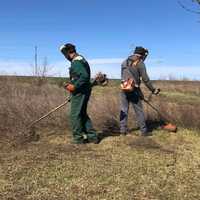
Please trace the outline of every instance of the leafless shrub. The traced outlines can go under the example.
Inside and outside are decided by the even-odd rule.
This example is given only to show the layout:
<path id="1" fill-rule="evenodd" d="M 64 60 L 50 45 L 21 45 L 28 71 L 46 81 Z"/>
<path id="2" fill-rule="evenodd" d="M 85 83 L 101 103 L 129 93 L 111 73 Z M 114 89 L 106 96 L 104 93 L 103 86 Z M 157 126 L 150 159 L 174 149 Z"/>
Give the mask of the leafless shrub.
<path id="1" fill-rule="evenodd" d="M 26 83 L 21 83 L 14 79 L 8 79 L 4 78 L 6 79 L 1 79 L 0 102 L 1 107 L 0 108 L 0 120 L 1 118 L 0 130 L 11 134 L 16 134 L 20 131 L 22 131 L 34 120 L 40 117 L 53 108 L 58 104 L 63 102 L 65 99 L 64 92 L 59 87 L 55 85 L 51 85 L 47 83 L 41 87 L 37 85 Z M 66 112 L 64 109 L 55 113 L 50 117 L 48 121 L 46 119 L 40 123 L 40 126 L 46 127 L 49 126 L 54 126 L 61 127 L 66 126 L 67 119 Z"/>
<path id="2" fill-rule="evenodd" d="M 0 130 L 1 134 L 15 135 L 24 130 L 33 121 L 40 117 L 53 108 L 64 102 L 67 96 L 64 90 L 55 84 L 46 83 L 41 86 L 36 85 L 26 82 L 19 81 L 13 78 L 12 79 L 4 77 L 0 79 L 1 88 L 0 91 Z M 117 90 L 113 92 L 105 92 L 104 94 L 92 95 L 88 110 L 96 128 L 102 130 L 106 130 L 111 132 L 115 132 L 119 131 L 119 123 L 120 101 L 119 91 Z M 199 119 L 200 113 L 200 108 L 199 104 L 179 104 L 179 102 L 169 102 L 160 97 L 156 97 L 152 102 L 160 111 L 170 121 L 184 127 L 191 128 L 200 128 L 200 123 Z M 69 106 L 68 106 L 56 112 L 46 119 L 40 122 L 37 126 L 41 128 L 49 128 L 53 127 L 59 129 L 69 128 L 68 120 Z M 174 85 L 170 83 L 167 87 L 164 82 L 155 83 L 163 88 L 167 88 L 169 85 L 170 90 L 177 90 L 181 91 L 188 90 L 193 93 L 199 94 L 200 88 L 198 84 L 194 84 L 192 88 L 183 82 L 182 85 Z M 148 106 L 144 105 L 147 121 L 160 121 L 160 116 Z M 130 128 L 136 128 L 137 124 L 134 113 L 132 108 L 130 108 L 130 112 L 129 122 Z"/>
<path id="3" fill-rule="evenodd" d="M 47 83 L 48 81 L 48 76 L 50 76 L 50 73 L 52 69 L 51 65 L 50 67 L 49 65 L 47 57 L 44 57 L 43 61 L 41 65 L 32 66 L 33 71 L 32 76 L 36 77 L 35 78 L 34 80 L 33 78 L 33 82 L 35 85 L 42 86 L 42 85 Z"/>
<path id="4" fill-rule="evenodd" d="M 200 115 L 200 105 L 190 104 L 181 104 L 173 102 L 174 103 L 170 102 L 163 101 L 163 99 L 162 98 L 158 98 L 154 103 L 157 107 L 160 112 L 168 121 L 176 124 L 182 127 L 195 129 L 199 129 L 200 127 L 200 122 L 198 119 Z M 154 112 L 154 113 L 157 117 L 157 119 L 162 119 L 162 117 L 160 117 L 160 115 Z M 151 113 L 149 113 L 150 118 L 152 118 L 153 115 L 151 111 Z"/>
<path id="5" fill-rule="evenodd" d="M 186 81 L 180 80 L 182 81 L 155 81 L 156 86 L 162 89 L 160 90 L 166 92 L 170 91 L 171 92 L 175 92 L 188 93 L 196 95 L 200 95 L 200 82 L 198 81 Z M 143 87 L 145 90 L 144 86 Z"/>
<path id="6" fill-rule="evenodd" d="M 119 108 L 120 110 L 119 104 L 119 100 L 118 95 L 110 94 L 106 95 L 103 95 L 95 97 L 92 98 L 91 102 L 90 106 L 91 105 L 89 110 L 94 121 L 95 126 L 105 131 L 116 132 L 118 131 L 119 133 Z"/>

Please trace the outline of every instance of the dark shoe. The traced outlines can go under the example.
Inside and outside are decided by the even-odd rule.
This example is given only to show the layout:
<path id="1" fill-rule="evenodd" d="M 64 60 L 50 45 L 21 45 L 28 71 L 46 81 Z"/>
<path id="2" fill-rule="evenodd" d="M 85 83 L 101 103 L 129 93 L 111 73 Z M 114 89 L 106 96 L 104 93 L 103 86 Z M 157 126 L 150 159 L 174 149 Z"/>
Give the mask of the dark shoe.
<path id="1" fill-rule="evenodd" d="M 101 142 L 102 138 L 98 136 L 94 139 L 90 139 L 89 142 L 95 144 L 99 144 Z"/>
<path id="2" fill-rule="evenodd" d="M 149 132 L 144 132 L 146 133 L 142 133 L 141 136 L 144 137 L 148 137 L 153 136 L 153 134 Z"/>
<path id="3" fill-rule="evenodd" d="M 127 132 L 122 132 L 120 133 L 122 136 L 126 136 L 127 134 Z"/>
<path id="4" fill-rule="evenodd" d="M 88 140 L 74 140 L 70 143 L 75 144 L 84 144 L 88 143 Z"/>

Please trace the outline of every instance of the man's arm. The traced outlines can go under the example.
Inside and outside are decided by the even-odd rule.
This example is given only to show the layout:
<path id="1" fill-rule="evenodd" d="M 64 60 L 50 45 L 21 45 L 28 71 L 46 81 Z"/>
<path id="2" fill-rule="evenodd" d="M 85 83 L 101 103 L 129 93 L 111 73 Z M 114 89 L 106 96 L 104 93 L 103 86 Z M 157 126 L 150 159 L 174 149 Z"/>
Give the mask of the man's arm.
<path id="1" fill-rule="evenodd" d="M 151 82 L 146 70 L 146 67 L 144 63 L 142 63 L 139 68 L 139 71 L 143 81 L 147 88 L 152 92 L 156 91 L 155 90 L 154 86 L 153 86 L 152 82 Z"/>
<path id="2" fill-rule="evenodd" d="M 83 64 L 79 61 L 74 61 L 72 64 L 71 68 L 72 72 L 72 81 L 71 81 L 74 86 L 75 86 L 75 90 L 80 89 L 82 86 L 90 81 L 90 79 L 89 75 L 86 70 Z"/>

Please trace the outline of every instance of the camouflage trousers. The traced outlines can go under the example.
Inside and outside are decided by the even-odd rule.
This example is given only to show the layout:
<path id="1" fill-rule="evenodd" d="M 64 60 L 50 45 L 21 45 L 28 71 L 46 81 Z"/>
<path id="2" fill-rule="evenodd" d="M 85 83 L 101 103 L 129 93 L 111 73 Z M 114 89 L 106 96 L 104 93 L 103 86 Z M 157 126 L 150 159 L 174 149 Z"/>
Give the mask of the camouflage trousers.
<path id="1" fill-rule="evenodd" d="M 122 133 L 126 133 L 128 130 L 127 126 L 128 118 L 129 105 L 131 104 L 134 110 L 136 115 L 136 119 L 142 133 L 144 134 L 147 132 L 147 128 L 145 120 L 145 116 L 144 113 L 141 99 L 139 90 L 134 90 L 133 92 L 129 93 L 121 92 L 121 103 L 120 120 L 120 132 Z"/>

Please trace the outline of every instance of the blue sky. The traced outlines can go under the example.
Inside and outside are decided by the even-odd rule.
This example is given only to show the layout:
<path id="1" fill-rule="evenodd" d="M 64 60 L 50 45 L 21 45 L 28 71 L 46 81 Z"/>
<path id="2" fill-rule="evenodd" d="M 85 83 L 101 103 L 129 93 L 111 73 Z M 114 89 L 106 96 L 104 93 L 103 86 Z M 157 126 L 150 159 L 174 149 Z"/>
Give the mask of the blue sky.
<path id="1" fill-rule="evenodd" d="M 187 77 L 193 79 L 200 79 L 200 62 L 199 58 L 200 52 L 200 23 L 198 23 L 200 16 L 187 12 L 179 6 L 176 0 L 170 0 L 166 1 L 158 0 L 146 0 L 142 1 L 128 0 L 119 1 L 109 0 L 81 0 L 76 1 L 60 0 L 45 0 L 41 1 L 37 0 L 8 0 L 1 2 L 0 11 L 0 72 L 3 74 L 10 74 L 27 75 L 31 74 L 31 66 L 34 62 L 34 45 L 38 46 L 39 61 L 41 64 L 44 57 L 48 57 L 48 62 L 52 69 L 50 74 L 58 76 L 67 74 L 67 63 L 59 51 L 59 46 L 67 42 L 75 43 L 79 52 L 85 56 L 91 64 L 93 74 L 100 70 L 109 74 L 109 77 L 118 78 L 120 74 L 120 67 L 121 61 L 127 57 L 132 51 L 135 46 L 142 45 L 150 50 L 150 55 L 147 61 L 147 68 L 150 75 L 153 79 L 164 78 L 171 76 L 178 78 Z M 183 3 L 191 8 L 196 8 L 189 0 L 182 0 Z"/>

